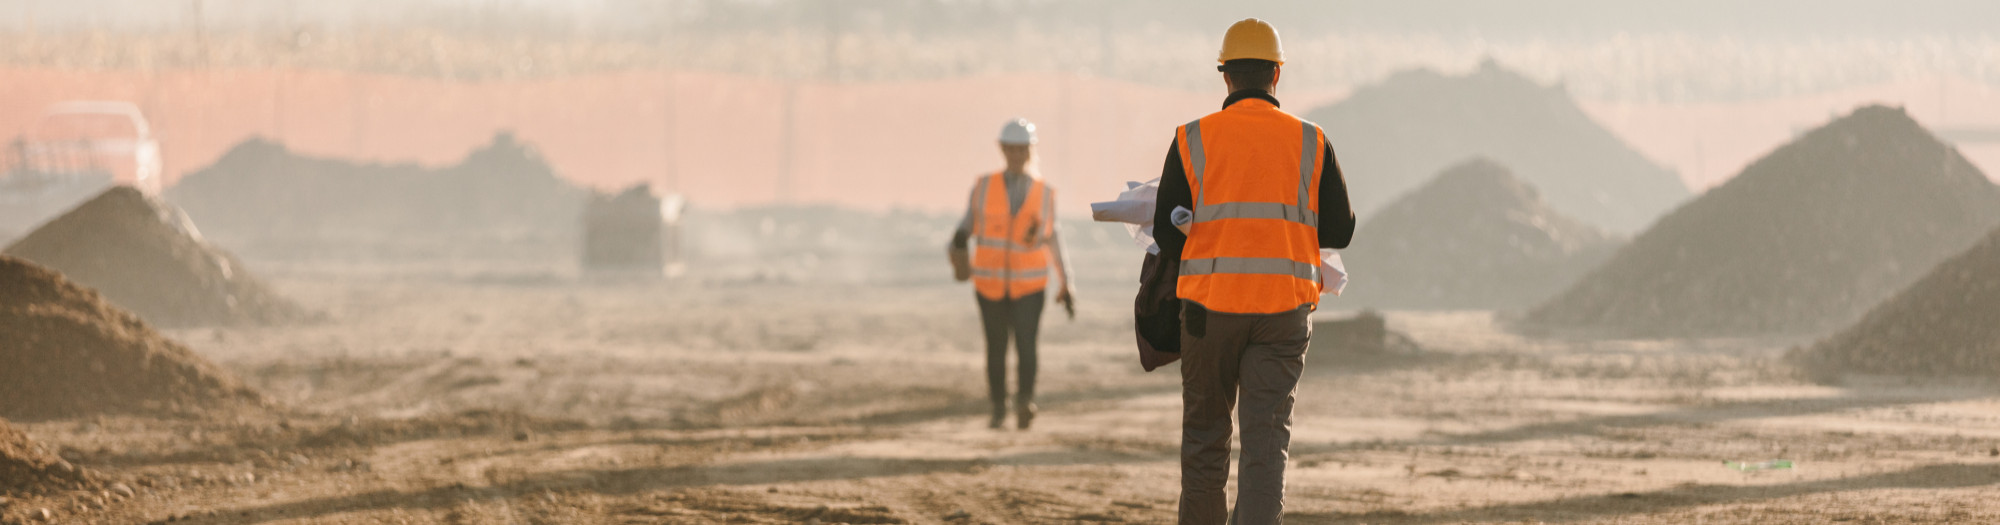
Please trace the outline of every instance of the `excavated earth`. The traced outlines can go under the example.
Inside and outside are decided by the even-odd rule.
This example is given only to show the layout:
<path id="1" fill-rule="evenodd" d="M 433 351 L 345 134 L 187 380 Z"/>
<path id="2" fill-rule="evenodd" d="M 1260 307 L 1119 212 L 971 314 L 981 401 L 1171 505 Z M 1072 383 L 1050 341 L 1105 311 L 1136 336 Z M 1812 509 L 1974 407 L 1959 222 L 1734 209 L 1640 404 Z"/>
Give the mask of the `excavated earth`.
<path id="1" fill-rule="evenodd" d="M 164 326 L 198 326 L 284 323 L 310 317 L 305 310 L 275 293 L 233 256 L 206 241 L 192 221 L 176 207 L 128 186 L 116 186 L 45 224 L 5 249 L 5 253 L 61 272 L 66 278 L 97 290 L 118 306 L 135 312 L 151 323 Z"/>
<path id="2" fill-rule="evenodd" d="M 5 419 L 0 419 L 0 496 L 43 493 L 66 490 L 84 490 L 96 487 L 99 483 L 93 474 L 57 457 L 46 448 L 12 426 Z"/>
<path id="3" fill-rule="evenodd" d="M 2000 187 L 1897 107 L 1865 107 L 1805 134 L 1745 169 L 1743 173 L 1668 215 L 1571 288 L 1528 313 L 1521 326 L 1534 330 L 1589 331 L 1627 336 L 1700 336 L 1822 335 L 1857 321 L 1865 311 L 1916 281 L 1938 263 L 1968 247 L 2000 223 Z"/>
<path id="4" fill-rule="evenodd" d="M 589 192 L 559 177 L 535 148 L 503 132 L 453 165 L 434 167 L 406 164 L 365 163 L 301 154 L 275 142 L 255 138 L 236 145 L 209 166 L 193 171 L 165 192 L 168 199 L 183 208 L 214 237 L 238 247 L 242 253 L 261 253 L 283 260 L 351 260 L 522 257 L 573 257 Z"/>
<path id="5" fill-rule="evenodd" d="M 987 430 L 982 340 L 971 290 L 950 283 L 938 235 L 921 261 L 887 264 L 880 282 L 772 280 L 698 254 L 678 280 L 600 283 L 570 275 L 510 274 L 514 261 L 468 264 L 452 277 L 336 262 L 279 266 L 267 276 L 290 295 L 328 309 L 326 323 L 169 330 L 168 334 L 284 407 L 265 411 L 210 410 L 198 418 L 131 412 L 15 420 L 15 425 L 61 460 L 96 474 L 103 486 L 5 495 L 0 522 L 39 523 L 40 510 L 61 523 L 939 523 L 1156 523 L 1173 521 L 1179 469 L 1180 379 L 1175 369 L 1139 372 L 1130 330 L 1132 279 L 1087 283 L 1075 322 L 1052 311 L 1043 321 L 1036 425 L 1030 430 Z M 1348 352 L 1340 340 L 1315 341 L 1296 399 L 1286 522 L 1310 524 L 1587 523 L 1654 524 L 1982 523 L 2000 521 L 2000 385 L 1975 379 L 1880 380 L 1857 376 L 1834 386 L 1820 383 L 1782 359 L 1793 339 L 1540 340 L 1503 331 L 1489 312 L 1388 312 L 1386 331 L 1411 339 L 1390 352 Z M 1121 241 L 1096 254 L 1079 247 L 1079 271 L 1110 271 L 1082 262 L 1102 258 L 1129 267 L 1135 250 Z M 1793 460 L 1797 468 L 1746 473 L 1724 467 L 1723 461 Z M 1335 299 L 1318 316 L 1332 321 L 1352 314 Z"/>
<path id="6" fill-rule="evenodd" d="M 1377 308 L 1510 310 L 1526 308 L 1557 293 L 1610 256 L 1620 240 L 1552 209 L 1533 188 L 1497 162 L 1481 158 L 1459 163 L 1370 217 L 1358 228 L 1352 245 L 1341 253 L 1349 270 L 1355 275 L 1340 303 Z"/>
<path id="7" fill-rule="evenodd" d="M 0 256 L 0 321 L 0 416 L 18 421 L 84 417 L 105 414 L 219 415 L 254 409 L 264 403 L 262 397 L 235 379 L 233 375 L 178 343 L 164 337 L 134 315 L 109 303 L 98 293 L 71 282 L 51 270 L 14 257 Z"/>
<path id="8" fill-rule="evenodd" d="M 1793 356 L 1805 366 L 1829 378 L 1841 373 L 1861 373 L 1936 376 L 1969 375 L 2000 378 L 2000 269 L 2000 229 L 1970 249 L 1937 266 L 1915 284 L 1874 308 L 1859 322 Z"/>
<path id="9" fill-rule="evenodd" d="M 1542 193 L 1555 210 L 1614 233 L 1638 232 L 1691 194 L 1675 174 L 1649 160 L 1586 114 L 1563 87 L 1542 85 L 1489 59 L 1473 72 L 1450 76 L 1426 69 L 1403 71 L 1373 85 L 1364 86 L 1342 101 L 1304 114 L 1325 128 L 1348 180 L 1356 211 L 1368 216 L 1462 159 L 1485 156 L 1507 166 Z"/>

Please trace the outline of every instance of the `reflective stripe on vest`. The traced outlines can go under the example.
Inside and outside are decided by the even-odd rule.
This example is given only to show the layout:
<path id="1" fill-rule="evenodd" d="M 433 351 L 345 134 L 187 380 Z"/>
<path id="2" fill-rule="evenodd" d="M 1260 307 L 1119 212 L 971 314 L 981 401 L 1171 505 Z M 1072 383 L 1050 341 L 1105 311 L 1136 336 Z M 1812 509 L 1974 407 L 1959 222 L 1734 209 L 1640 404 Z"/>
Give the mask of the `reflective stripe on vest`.
<path id="1" fill-rule="evenodd" d="M 1049 273 L 1049 260 L 1046 242 L 1054 230 L 1053 197 L 1053 191 L 1036 179 L 1028 178 L 1030 186 L 1019 210 L 1011 210 L 1004 173 L 995 173 L 982 178 L 974 193 L 973 282 L 980 296 L 992 300 L 1017 298 L 1044 291 Z"/>
<path id="2" fill-rule="evenodd" d="M 1317 304 L 1319 288 L 1316 191 L 1324 138 L 1317 126 L 1282 112 L 1269 102 L 1251 98 L 1181 127 L 1179 138 L 1194 202 L 1194 215 L 1183 251 L 1178 290 L 1181 297 L 1215 311 L 1230 313 L 1279 313 Z"/>
<path id="3" fill-rule="evenodd" d="M 1220 257 L 1203 259 L 1183 260 L 1180 269 L 1180 276 L 1195 276 L 1217 274 L 1252 274 L 1289 276 L 1314 281 L 1318 281 L 1318 264 L 1304 263 L 1288 259 Z"/>

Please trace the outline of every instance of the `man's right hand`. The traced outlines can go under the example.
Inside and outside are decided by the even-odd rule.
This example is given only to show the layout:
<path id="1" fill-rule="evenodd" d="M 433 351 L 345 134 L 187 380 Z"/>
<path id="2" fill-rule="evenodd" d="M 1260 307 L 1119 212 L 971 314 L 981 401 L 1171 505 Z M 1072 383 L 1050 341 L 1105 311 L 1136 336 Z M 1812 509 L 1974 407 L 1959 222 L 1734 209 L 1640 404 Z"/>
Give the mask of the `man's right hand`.
<path id="1" fill-rule="evenodd" d="M 1076 315 L 1074 295 L 1074 290 L 1065 285 L 1059 292 L 1055 299 L 1057 303 L 1063 306 L 1067 313 L 1069 320 L 1073 321 Z"/>
<path id="2" fill-rule="evenodd" d="M 963 282 L 969 280 L 973 273 L 970 261 L 969 251 L 965 249 L 956 247 L 948 247 L 948 257 L 953 269 L 954 280 L 958 282 Z"/>

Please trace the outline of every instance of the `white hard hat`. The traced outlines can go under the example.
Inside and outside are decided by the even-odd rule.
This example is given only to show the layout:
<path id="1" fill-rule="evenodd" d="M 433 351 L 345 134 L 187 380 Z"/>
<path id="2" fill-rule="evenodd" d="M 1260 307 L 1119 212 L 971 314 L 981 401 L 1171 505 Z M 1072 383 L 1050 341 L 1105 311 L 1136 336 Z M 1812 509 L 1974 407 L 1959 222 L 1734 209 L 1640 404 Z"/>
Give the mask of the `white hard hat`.
<path id="1" fill-rule="evenodd" d="M 1034 124 L 1023 118 L 1015 118 L 1006 123 L 1001 131 L 999 142 L 1003 144 L 1014 145 L 1031 145 L 1037 143 L 1037 136 Z"/>

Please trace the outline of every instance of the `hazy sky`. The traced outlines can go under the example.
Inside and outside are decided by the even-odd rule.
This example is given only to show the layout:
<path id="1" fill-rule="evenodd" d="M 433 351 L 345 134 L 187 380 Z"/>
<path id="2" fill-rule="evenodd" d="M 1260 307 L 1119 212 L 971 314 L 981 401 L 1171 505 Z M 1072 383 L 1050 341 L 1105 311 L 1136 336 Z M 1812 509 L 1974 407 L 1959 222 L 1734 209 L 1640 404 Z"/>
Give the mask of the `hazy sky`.
<path id="1" fill-rule="evenodd" d="M 2000 1 L 1984 0 L 1399 0 L 715 0 L 0 0 L 0 29 L 58 33 L 71 30 L 187 34 L 198 24 L 210 33 L 252 30 L 344 32 L 405 26 L 560 39 L 679 40 L 680 55 L 713 54 L 712 60 L 689 59 L 681 66 L 758 74 L 813 75 L 836 70 L 847 80 L 929 77 L 1029 70 L 1077 72 L 1179 87 L 1200 86 L 1209 81 L 1196 65 L 1230 21 L 1251 15 L 1274 20 L 1302 61 L 1287 77 L 1320 86 L 1353 87 L 1413 66 L 1463 70 L 1490 56 L 1545 82 L 1562 82 L 1581 98 L 1642 101 L 1711 101 L 1786 96 L 1944 76 L 2000 86 Z M 807 36 L 829 30 L 853 36 L 846 55 L 819 51 L 830 39 Z M 744 51 L 785 54 L 788 64 L 746 63 L 733 58 Z M 842 68 L 813 63 L 822 58 L 862 62 Z"/>
<path id="2" fill-rule="evenodd" d="M 1624 0 L 1396 0 L 1240 0 L 1228 2 L 1181 0 L 339 0 L 0 0 L 0 13 L 12 13 L 16 22 L 31 20 L 45 28 L 81 25 L 160 28 L 187 23 L 198 5 L 208 23 L 221 25 L 282 23 L 286 21 L 339 24 L 357 20 L 376 23 L 404 20 L 413 13 L 499 11 L 530 13 L 598 29 L 633 24 L 633 13 L 739 10 L 815 13 L 826 9 L 907 12 L 940 9 L 1013 11 L 1027 17 L 1095 15 L 1082 23 L 1209 22 L 1250 15 L 1311 27 L 1482 34 L 1497 37 L 1598 35 L 1625 32 L 1685 32 L 1747 36 L 1989 35 L 2000 16 L 2000 2 L 1981 0 L 1680 0 L 1671 2 Z"/>

